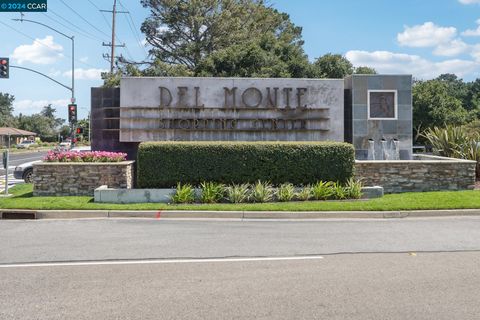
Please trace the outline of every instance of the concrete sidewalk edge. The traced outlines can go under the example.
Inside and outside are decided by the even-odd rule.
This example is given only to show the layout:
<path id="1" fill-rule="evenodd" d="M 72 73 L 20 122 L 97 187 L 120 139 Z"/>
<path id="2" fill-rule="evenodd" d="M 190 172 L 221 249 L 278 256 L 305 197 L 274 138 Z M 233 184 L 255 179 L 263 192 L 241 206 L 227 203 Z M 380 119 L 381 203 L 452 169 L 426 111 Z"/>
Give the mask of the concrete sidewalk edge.
<path id="1" fill-rule="evenodd" d="M 167 219 L 276 219 L 352 219 L 356 218 L 361 219 L 371 218 L 376 219 L 387 218 L 430 217 L 463 216 L 480 216 L 480 209 L 438 210 L 391 211 L 301 211 L 297 212 L 293 211 L 195 211 L 173 210 L 143 211 L 99 210 L 35 210 L 13 209 L 0 209 L 0 220 L 3 213 L 27 213 L 34 214 L 36 219 L 70 219 L 93 218 L 144 218 Z"/>

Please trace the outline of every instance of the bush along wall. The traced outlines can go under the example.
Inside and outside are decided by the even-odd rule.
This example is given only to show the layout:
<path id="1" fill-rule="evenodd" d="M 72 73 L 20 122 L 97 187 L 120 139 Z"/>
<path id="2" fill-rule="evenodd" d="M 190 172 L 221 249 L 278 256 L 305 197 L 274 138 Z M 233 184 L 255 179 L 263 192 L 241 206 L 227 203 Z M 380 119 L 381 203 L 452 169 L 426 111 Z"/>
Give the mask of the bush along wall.
<path id="1" fill-rule="evenodd" d="M 204 181 L 230 184 L 253 183 L 259 180 L 266 181 L 276 185 L 288 182 L 297 185 L 303 185 L 312 184 L 318 181 L 336 181 L 343 183 L 354 176 L 354 150 L 352 145 L 346 143 L 328 142 L 149 142 L 140 144 L 138 153 L 137 172 L 137 184 L 139 188 L 168 188 L 175 187 L 177 183 L 197 185 Z"/>

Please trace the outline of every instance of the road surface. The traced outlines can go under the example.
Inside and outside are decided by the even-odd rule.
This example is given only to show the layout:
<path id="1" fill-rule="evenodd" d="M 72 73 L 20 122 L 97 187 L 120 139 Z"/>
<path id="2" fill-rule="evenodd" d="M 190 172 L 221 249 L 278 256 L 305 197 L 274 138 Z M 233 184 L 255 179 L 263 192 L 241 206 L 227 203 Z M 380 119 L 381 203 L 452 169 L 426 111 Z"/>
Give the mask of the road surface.
<path id="1" fill-rule="evenodd" d="M 476 319 L 480 318 L 480 217 L 374 220 L 270 221 L 175 221 L 140 219 L 109 219 L 38 221 L 0 221 L 0 319 Z"/>
<path id="2" fill-rule="evenodd" d="M 9 174 L 9 187 L 13 187 L 14 185 L 19 183 L 23 183 L 23 180 L 19 179 L 15 179 L 13 176 L 13 172 L 16 166 L 24 163 L 38 160 L 42 160 L 44 158 L 48 151 L 26 151 L 28 152 L 14 153 L 10 153 L 9 168 L 8 170 Z M 6 170 L 2 168 L 4 166 L 0 164 L 0 193 L 4 192 L 5 182 L 5 174 Z"/>

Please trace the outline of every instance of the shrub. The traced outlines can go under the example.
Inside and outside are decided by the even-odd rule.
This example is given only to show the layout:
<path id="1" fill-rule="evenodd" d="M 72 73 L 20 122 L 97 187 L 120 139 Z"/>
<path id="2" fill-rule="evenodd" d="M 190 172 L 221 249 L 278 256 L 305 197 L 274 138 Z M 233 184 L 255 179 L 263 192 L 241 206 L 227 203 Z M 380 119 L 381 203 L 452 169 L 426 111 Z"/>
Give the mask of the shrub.
<path id="1" fill-rule="evenodd" d="M 464 158 L 464 150 L 471 140 L 466 131 L 466 130 L 461 127 L 451 126 L 447 126 L 444 128 L 435 127 L 427 130 L 423 135 L 428 141 L 431 145 L 435 154 L 446 157 Z"/>
<path id="2" fill-rule="evenodd" d="M 314 199 L 317 200 L 326 200 L 332 197 L 333 195 L 332 183 L 330 182 L 319 181 L 312 186 L 312 194 Z"/>
<path id="3" fill-rule="evenodd" d="M 179 204 L 184 203 L 193 203 L 195 200 L 195 191 L 193 187 L 189 184 L 184 184 L 178 183 L 175 192 L 172 197 L 172 202 L 175 203 Z"/>
<path id="4" fill-rule="evenodd" d="M 232 203 L 241 203 L 247 201 L 248 199 L 250 185 L 248 184 L 234 184 L 225 188 L 228 201 Z"/>
<path id="5" fill-rule="evenodd" d="M 353 175 L 354 167 L 354 150 L 351 144 L 343 143 L 319 142 L 171 142 L 147 142 L 139 145 L 137 168 L 138 176 L 137 180 L 139 188 L 166 188 L 173 187 L 177 182 L 199 184 L 203 181 L 231 184 L 253 183 L 258 180 L 271 182 L 276 185 L 289 182 L 295 185 L 303 185 L 315 182 L 319 180 L 346 182 Z"/>
<path id="6" fill-rule="evenodd" d="M 301 201 L 308 201 L 312 196 L 312 187 L 309 185 L 301 188 L 296 194 L 296 198 Z"/>
<path id="7" fill-rule="evenodd" d="M 219 184 L 214 182 L 203 182 L 201 185 L 201 194 L 200 201 L 203 203 L 215 203 L 223 199 L 224 192 L 225 188 L 223 184 Z"/>
<path id="8" fill-rule="evenodd" d="M 480 135 L 476 132 L 469 132 L 467 127 L 446 126 L 445 128 L 441 128 L 435 127 L 426 131 L 423 135 L 432 146 L 434 153 L 441 156 L 477 161 L 476 170 L 476 174 L 477 178 L 480 178 L 480 145 L 479 147 Z"/>
<path id="9" fill-rule="evenodd" d="M 331 198 L 335 200 L 342 200 L 347 199 L 347 189 L 342 184 L 338 182 L 333 182 L 335 183 L 331 184 L 331 189 L 332 193 L 331 194 Z"/>
<path id="10" fill-rule="evenodd" d="M 274 196 L 274 190 L 272 186 L 269 182 L 265 182 L 257 181 L 254 185 L 251 191 L 250 198 L 253 202 L 258 202 L 260 203 L 272 201 Z"/>
<path id="11" fill-rule="evenodd" d="M 345 192 L 347 200 L 348 199 L 359 199 L 362 197 L 362 193 L 363 183 L 360 181 L 352 178 L 350 179 L 349 179 L 345 187 Z"/>
<path id="12" fill-rule="evenodd" d="M 286 184 L 281 184 L 278 188 L 276 194 L 278 200 L 283 202 L 290 201 L 295 197 L 295 187 L 290 183 L 284 183 Z"/>

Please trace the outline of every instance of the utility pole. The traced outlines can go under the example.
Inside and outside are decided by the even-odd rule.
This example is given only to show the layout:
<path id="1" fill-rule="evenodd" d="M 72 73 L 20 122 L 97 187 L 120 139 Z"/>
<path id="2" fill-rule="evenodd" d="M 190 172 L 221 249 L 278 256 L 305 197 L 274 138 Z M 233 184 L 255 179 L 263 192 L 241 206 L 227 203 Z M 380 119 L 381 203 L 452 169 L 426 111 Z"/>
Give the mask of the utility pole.
<path id="1" fill-rule="evenodd" d="M 125 44 L 122 44 L 118 45 L 115 43 L 116 37 L 116 14 L 119 13 L 130 13 L 127 11 L 118 11 L 116 10 L 117 0 L 114 0 L 113 6 L 113 10 L 112 11 L 108 10 L 99 10 L 102 12 L 107 12 L 112 13 L 112 38 L 110 43 L 102 43 L 103 46 L 111 47 L 110 62 L 110 68 L 111 66 L 110 72 L 112 73 L 114 72 L 115 58 L 115 48 L 118 47 L 125 47 Z"/>

